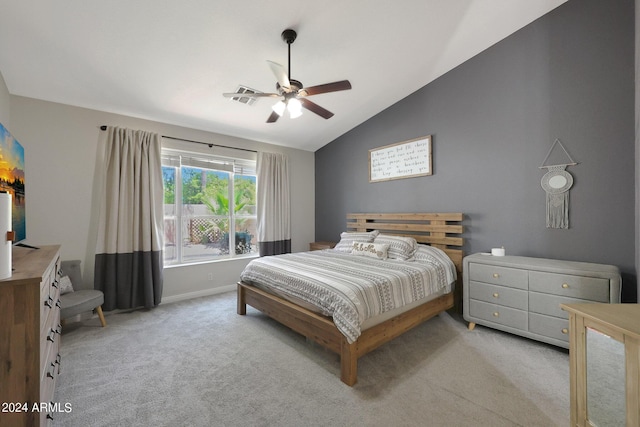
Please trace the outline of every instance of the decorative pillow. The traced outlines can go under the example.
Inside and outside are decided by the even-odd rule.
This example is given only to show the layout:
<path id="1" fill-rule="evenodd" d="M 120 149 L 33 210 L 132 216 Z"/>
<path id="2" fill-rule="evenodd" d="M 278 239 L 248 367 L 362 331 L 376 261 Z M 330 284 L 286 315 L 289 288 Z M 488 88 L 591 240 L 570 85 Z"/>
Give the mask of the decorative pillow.
<path id="1" fill-rule="evenodd" d="M 64 294 L 69 293 L 74 291 L 71 280 L 68 276 L 65 276 L 61 277 L 59 282 L 60 286 L 60 295 Z"/>
<path id="2" fill-rule="evenodd" d="M 351 253 L 353 246 L 353 242 L 364 243 L 370 243 L 374 241 L 375 237 L 379 234 L 379 230 L 375 230 L 371 232 L 345 232 L 341 233 L 341 239 L 339 243 L 333 248 L 336 250 L 347 253 Z"/>
<path id="3" fill-rule="evenodd" d="M 388 251 L 389 245 L 385 244 L 368 243 L 364 243 L 354 242 L 351 253 L 357 255 L 370 257 L 384 260 L 388 258 Z"/>
<path id="4" fill-rule="evenodd" d="M 407 260 L 411 260 L 414 254 L 417 242 L 414 238 L 408 237 L 395 236 L 386 234 L 380 234 L 374 239 L 374 243 L 389 244 L 388 255 L 389 259 Z"/>

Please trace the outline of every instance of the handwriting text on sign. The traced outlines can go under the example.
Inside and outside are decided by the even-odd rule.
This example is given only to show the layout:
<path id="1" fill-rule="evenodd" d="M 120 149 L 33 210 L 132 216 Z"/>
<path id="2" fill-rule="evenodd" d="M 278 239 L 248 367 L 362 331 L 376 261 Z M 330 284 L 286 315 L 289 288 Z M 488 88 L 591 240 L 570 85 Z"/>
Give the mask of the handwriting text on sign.
<path id="1" fill-rule="evenodd" d="M 432 175 L 431 148 L 431 135 L 370 150 L 369 155 L 370 182 L 389 180 L 419 176 Z"/>

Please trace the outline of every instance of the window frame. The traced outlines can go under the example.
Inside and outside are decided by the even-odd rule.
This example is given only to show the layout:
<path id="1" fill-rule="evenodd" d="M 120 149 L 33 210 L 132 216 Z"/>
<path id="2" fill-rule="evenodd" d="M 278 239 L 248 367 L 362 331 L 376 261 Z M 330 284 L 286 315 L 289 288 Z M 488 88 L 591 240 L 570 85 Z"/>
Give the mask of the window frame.
<path id="1" fill-rule="evenodd" d="M 163 221 L 172 220 L 174 229 L 175 256 L 170 259 L 166 259 L 166 242 L 163 246 L 163 258 L 165 267 L 182 266 L 203 263 L 218 262 L 259 256 L 259 246 L 255 240 L 255 251 L 240 254 L 236 254 L 236 225 L 238 216 L 251 219 L 257 220 L 257 211 L 254 215 L 235 212 L 235 195 L 236 177 L 241 176 L 250 176 L 255 178 L 255 191 L 257 192 L 256 154 L 235 157 L 226 153 L 222 155 L 212 150 L 206 153 L 178 148 L 166 147 L 163 142 L 162 153 L 163 185 L 164 183 L 164 167 L 173 167 L 174 175 L 174 192 L 173 215 L 167 215 L 163 207 Z M 219 254 L 201 258 L 185 259 L 184 248 L 185 241 L 184 226 L 185 215 L 183 201 L 183 167 L 192 167 L 207 171 L 228 173 L 227 198 L 229 202 L 228 211 L 225 218 L 228 222 L 228 254 Z M 163 186 L 163 200 L 164 198 L 164 184 Z"/>

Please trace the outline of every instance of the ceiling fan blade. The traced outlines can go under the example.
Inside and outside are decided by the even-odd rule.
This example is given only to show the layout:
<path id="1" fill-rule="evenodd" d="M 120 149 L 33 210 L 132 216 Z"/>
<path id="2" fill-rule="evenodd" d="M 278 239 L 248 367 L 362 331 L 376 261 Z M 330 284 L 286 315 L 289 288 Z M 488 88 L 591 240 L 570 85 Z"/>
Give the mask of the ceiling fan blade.
<path id="1" fill-rule="evenodd" d="M 347 80 L 342 80 L 344 81 L 339 81 L 320 85 L 304 88 L 300 90 L 298 94 L 301 96 L 308 96 L 337 91 L 348 90 L 352 88 L 351 83 Z"/>
<path id="2" fill-rule="evenodd" d="M 288 90 L 290 89 L 290 82 L 285 68 L 281 65 L 275 62 L 267 60 L 268 63 L 280 86 Z"/>
<path id="3" fill-rule="evenodd" d="M 330 118 L 335 114 L 305 98 L 299 98 L 300 101 L 303 107 L 326 119 Z"/>
<path id="4" fill-rule="evenodd" d="M 273 123 L 277 121 L 280 116 L 274 110 L 268 118 L 266 122 L 267 123 Z"/>
<path id="5" fill-rule="evenodd" d="M 281 95 L 273 93 L 239 93 L 233 92 L 235 93 L 223 93 L 223 96 L 229 98 L 242 98 L 247 97 L 251 98 L 266 97 L 280 97 Z"/>

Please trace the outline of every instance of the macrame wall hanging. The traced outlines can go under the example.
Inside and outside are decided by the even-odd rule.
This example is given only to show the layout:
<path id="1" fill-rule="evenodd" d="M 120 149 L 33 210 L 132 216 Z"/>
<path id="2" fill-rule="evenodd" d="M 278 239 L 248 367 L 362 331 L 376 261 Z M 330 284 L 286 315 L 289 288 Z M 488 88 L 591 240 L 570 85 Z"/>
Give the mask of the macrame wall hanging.
<path id="1" fill-rule="evenodd" d="M 546 228 L 569 228 L 569 190 L 573 184 L 573 178 L 571 174 L 565 170 L 567 166 L 578 165 L 573 160 L 559 139 L 556 139 L 549 150 L 544 160 L 539 168 L 548 170 L 542 178 L 541 185 L 547 194 L 546 197 Z M 545 165 L 556 145 L 561 148 L 569 161 L 568 163 L 562 163 L 551 165 Z"/>

